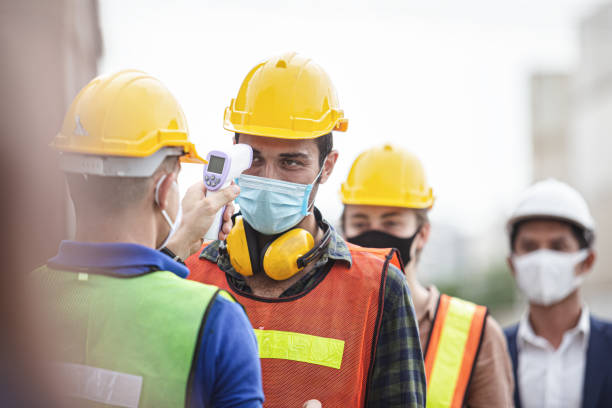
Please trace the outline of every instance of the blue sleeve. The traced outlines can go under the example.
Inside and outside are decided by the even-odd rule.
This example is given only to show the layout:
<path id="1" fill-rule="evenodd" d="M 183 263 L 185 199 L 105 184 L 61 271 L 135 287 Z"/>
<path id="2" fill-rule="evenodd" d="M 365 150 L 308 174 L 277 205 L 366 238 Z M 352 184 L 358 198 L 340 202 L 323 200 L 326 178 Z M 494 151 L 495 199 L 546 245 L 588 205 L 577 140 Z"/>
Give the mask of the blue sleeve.
<path id="1" fill-rule="evenodd" d="M 191 407 L 240 408 L 261 408 L 264 399 L 261 375 L 261 369 L 256 340 L 252 327 L 244 311 L 240 305 L 218 296 L 210 307 L 202 335 L 200 349 L 196 362 L 191 400 Z"/>

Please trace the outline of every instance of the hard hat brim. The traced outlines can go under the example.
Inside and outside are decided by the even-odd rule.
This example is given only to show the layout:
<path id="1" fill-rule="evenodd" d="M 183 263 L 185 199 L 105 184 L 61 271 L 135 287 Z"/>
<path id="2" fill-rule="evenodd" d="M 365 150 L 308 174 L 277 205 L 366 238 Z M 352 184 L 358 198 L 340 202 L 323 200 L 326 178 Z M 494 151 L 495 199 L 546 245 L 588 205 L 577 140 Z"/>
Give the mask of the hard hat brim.
<path id="1" fill-rule="evenodd" d="M 198 156 L 193 147 L 189 152 L 185 152 L 185 146 L 168 146 L 160 149 L 153 154 L 145 157 L 91 154 L 78 152 L 61 152 L 59 159 L 60 167 L 64 172 L 85 174 L 112 177 L 151 177 L 166 157 L 171 156 L 178 156 L 181 162 L 201 164 L 207 163 L 207 161 Z"/>
<path id="2" fill-rule="evenodd" d="M 185 143 L 180 147 L 183 147 L 185 154 L 179 158 L 182 163 L 205 164 L 209 162 L 200 156 L 197 152 L 193 143 Z"/>
<path id="3" fill-rule="evenodd" d="M 532 214 L 520 215 L 512 218 L 507 222 L 506 227 L 507 232 L 511 233 L 516 225 L 521 222 L 528 221 L 542 220 L 547 221 L 558 221 L 567 223 L 578 227 L 586 231 L 594 232 L 594 227 L 590 227 L 574 219 L 567 217 L 567 216 L 543 213 L 539 214 L 537 213 Z"/>
<path id="4" fill-rule="evenodd" d="M 293 128 L 277 127 L 272 127 L 249 124 L 241 124 L 232 119 L 232 115 L 240 117 L 246 116 L 242 113 L 238 114 L 232 111 L 232 106 L 226 108 L 224 118 L 224 129 L 235 133 L 266 137 L 295 140 L 308 139 L 314 139 L 327 134 L 333 131 L 338 131 L 343 132 L 347 131 L 349 122 L 348 118 L 343 117 L 343 112 L 339 110 L 332 112 L 336 119 L 328 122 L 328 126 L 319 126 L 326 121 L 295 120 L 298 122 L 320 125 L 318 126 L 303 126 L 303 129 L 299 129 L 293 126 Z M 304 130 L 308 127 L 315 128 L 312 130 Z"/>
<path id="5" fill-rule="evenodd" d="M 435 197 L 426 198 L 425 200 L 414 200 L 400 201 L 393 199 L 374 198 L 370 200 L 366 199 L 355 199 L 347 197 L 341 192 L 341 200 L 344 205 L 355 205 L 384 206 L 401 208 L 418 209 L 432 209 L 435 201 Z"/>

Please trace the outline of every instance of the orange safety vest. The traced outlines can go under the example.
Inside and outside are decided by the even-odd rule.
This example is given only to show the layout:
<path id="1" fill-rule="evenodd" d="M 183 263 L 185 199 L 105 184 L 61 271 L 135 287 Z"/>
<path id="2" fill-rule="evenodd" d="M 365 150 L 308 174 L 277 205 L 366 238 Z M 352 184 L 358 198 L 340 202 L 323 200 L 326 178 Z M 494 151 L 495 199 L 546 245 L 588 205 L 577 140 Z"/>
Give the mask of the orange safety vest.
<path id="1" fill-rule="evenodd" d="M 329 269 L 320 282 L 308 292 L 285 298 L 264 298 L 234 290 L 228 283 L 226 274 L 214 263 L 195 255 L 185 261 L 191 272 L 188 279 L 215 285 L 232 293 L 237 300 L 246 310 L 257 337 L 262 367 L 263 385 L 267 407 L 301 407 L 304 402 L 311 399 L 318 399 L 324 407 L 361 407 L 365 405 L 368 382 L 372 371 L 383 309 L 384 293 L 388 263 L 398 263 L 396 250 L 375 251 L 348 244 L 352 258 L 352 267 L 343 262 L 328 263 Z"/>
<path id="2" fill-rule="evenodd" d="M 404 267 L 403 262 L 402 262 L 398 251 L 394 249 L 392 250 L 389 248 L 372 248 L 360 247 L 354 244 L 346 243 L 350 246 L 358 247 L 362 251 L 370 253 L 382 258 L 386 260 L 388 259 L 390 263 L 396 267 L 403 273 Z"/>
<path id="3" fill-rule="evenodd" d="M 428 386 L 427 395 L 427 407 L 444 408 L 448 407 L 457 408 L 464 406 L 467 389 L 478 354 L 484 331 L 488 308 L 441 293 L 425 354 L 425 367 Z"/>

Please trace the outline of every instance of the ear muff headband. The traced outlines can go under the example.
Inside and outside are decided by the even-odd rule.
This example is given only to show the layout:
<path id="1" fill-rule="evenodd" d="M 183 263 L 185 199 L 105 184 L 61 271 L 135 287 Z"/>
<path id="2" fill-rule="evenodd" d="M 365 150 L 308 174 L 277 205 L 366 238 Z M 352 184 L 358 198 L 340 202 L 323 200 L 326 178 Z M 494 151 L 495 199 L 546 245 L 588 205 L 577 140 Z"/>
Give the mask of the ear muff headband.
<path id="1" fill-rule="evenodd" d="M 252 268 L 252 272 L 256 273 L 259 271 L 261 263 L 260 258 L 260 254 L 259 245 L 256 232 L 248 223 L 244 222 L 242 217 L 239 218 L 242 222 L 247 245 L 247 250 L 250 261 Z"/>
<path id="2" fill-rule="evenodd" d="M 302 269 L 303 268 L 316 259 L 317 259 L 326 248 L 331 238 L 331 229 L 328 225 L 323 237 L 318 245 L 317 245 L 301 257 L 297 259 L 297 264 L 298 268 Z"/>

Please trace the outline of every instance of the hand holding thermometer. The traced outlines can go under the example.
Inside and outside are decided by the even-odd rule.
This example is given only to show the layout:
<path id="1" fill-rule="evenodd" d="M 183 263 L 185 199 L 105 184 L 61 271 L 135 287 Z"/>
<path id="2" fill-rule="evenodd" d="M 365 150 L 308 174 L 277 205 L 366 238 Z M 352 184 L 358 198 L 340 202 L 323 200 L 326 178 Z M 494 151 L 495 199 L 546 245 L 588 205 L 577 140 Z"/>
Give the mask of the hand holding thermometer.
<path id="1" fill-rule="evenodd" d="M 229 186 L 233 180 L 243 172 L 251 167 L 252 159 L 252 148 L 246 144 L 235 144 L 228 152 L 216 151 L 209 152 L 207 158 L 208 163 L 204 168 L 204 173 L 203 177 L 207 190 L 206 196 L 217 194 L 219 190 Z M 210 228 L 205 234 L 204 239 L 209 240 L 216 240 L 223 224 L 222 219 L 225 209 L 225 205 L 215 216 L 213 223 Z"/>

